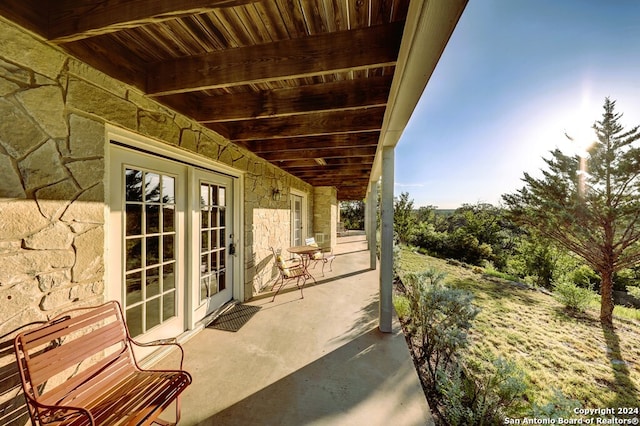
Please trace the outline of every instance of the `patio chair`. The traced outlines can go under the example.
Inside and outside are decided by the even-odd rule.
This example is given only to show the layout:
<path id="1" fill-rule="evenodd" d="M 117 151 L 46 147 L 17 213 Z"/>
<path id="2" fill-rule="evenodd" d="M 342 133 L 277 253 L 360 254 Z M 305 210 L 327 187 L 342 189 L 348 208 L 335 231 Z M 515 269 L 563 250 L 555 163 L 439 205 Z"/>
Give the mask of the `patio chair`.
<path id="1" fill-rule="evenodd" d="M 333 253 L 333 248 L 330 248 L 328 252 L 321 248 L 321 250 L 314 254 L 310 257 L 310 261 L 314 262 L 313 268 L 320 262 L 322 263 L 322 275 L 324 278 L 324 267 L 328 262 L 330 266 L 330 271 L 332 271 L 332 263 L 336 256 Z M 305 244 L 311 246 L 319 247 L 320 248 L 313 237 L 305 239 Z"/>
<path id="2" fill-rule="evenodd" d="M 304 298 L 303 290 L 308 274 L 303 264 L 299 260 L 294 258 L 287 260 L 284 259 L 281 253 L 281 249 L 275 249 L 271 247 L 274 257 L 275 264 L 279 272 L 279 276 L 278 278 L 272 287 L 272 291 L 281 279 L 282 281 L 276 292 L 273 296 L 272 303 L 275 299 L 275 298 L 286 282 L 295 279 L 297 288 L 301 290 L 301 298 Z M 300 280 L 302 279 L 302 285 L 300 285 Z"/>

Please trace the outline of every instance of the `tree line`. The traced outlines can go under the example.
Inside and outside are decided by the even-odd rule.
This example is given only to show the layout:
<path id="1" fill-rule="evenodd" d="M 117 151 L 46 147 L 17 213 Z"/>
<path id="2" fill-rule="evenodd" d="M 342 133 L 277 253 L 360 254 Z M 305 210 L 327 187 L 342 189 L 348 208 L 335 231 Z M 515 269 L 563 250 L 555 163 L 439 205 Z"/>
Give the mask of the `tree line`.
<path id="1" fill-rule="evenodd" d="M 593 124 L 593 139 L 583 150 L 568 154 L 558 149 L 551 151 L 540 178 L 524 172 L 524 186 L 514 193 L 503 195 L 504 207 L 487 204 L 465 205 L 450 214 L 440 214 L 434 206 L 415 208 L 407 192 L 395 199 L 394 228 L 398 242 L 415 246 L 419 250 L 434 256 L 454 259 L 474 265 L 487 266 L 539 286 L 550 287 L 566 281 L 598 290 L 601 296 L 600 320 L 603 325 L 612 328 L 613 291 L 640 283 L 640 147 L 637 142 L 640 138 L 639 126 L 626 130 L 621 123 L 622 114 L 615 112 L 615 102 L 606 97 L 601 119 Z"/>

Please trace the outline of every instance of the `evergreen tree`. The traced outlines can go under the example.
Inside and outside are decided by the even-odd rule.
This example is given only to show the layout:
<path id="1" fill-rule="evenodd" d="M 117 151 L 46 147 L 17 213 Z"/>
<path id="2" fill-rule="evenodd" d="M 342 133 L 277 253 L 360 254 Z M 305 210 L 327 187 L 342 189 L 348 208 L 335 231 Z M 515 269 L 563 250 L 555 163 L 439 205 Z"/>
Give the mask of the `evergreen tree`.
<path id="1" fill-rule="evenodd" d="M 416 222 L 413 210 L 413 200 L 409 200 L 409 193 L 403 192 L 399 197 L 394 199 L 394 227 L 395 233 L 400 243 L 408 244 L 411 240 Z"/>
<path id="2" fill-rule="evenodd" d="M 567 155 L 557 149 L 551 152 L 552 157 L 545 160 L 548 168 L 539 179 L 525 173 L 523 179 L 525 186 L 513 194 L 502 195 L 509 209 L 511 217 L 517 222 L 535 229 L 584 259 L 589 266 L 601 276 L 601 306 L 600 319 L 603 325 L 612 327 L 613 300 L 612 295 L 614 273 L 623 269 L 631 267 L 640 263 L 640 147 L 635 142 L 640 139 L 639 126 L 626 131 L 620 123 L 622 115 L 615 112 L 615 102 L 606 97 L 601 121 L 596 121 L 593 126 L 597 140 L 586 152 L 575 155 Z"/>

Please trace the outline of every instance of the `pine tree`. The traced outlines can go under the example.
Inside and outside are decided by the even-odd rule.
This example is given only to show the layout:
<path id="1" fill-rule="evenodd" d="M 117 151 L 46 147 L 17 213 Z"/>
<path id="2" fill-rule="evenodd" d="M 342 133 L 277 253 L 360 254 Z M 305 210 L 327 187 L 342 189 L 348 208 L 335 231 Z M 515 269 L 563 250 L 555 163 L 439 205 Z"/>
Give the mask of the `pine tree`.
<path id="1" fill-rule="evenodd" d="M 616 272 L 638 264 L 640 260 L 640 148 L 636 142 L 640 139 L 639 125 L 626 132 L 620 122 L 622 115 L 615 112 L 615 101 L 605 98 L 602 120 L 594 122 L 593 129 L 598 140 L 585 152 L 574 155 L 566 155 L 558 149 L 551 151 L 551 159 L 544 159 L 548 167 L 542 171 L 542 178 L 535 178 L 525 172 L 523 180 L 526 185 L 514 194 L 502 195 L 513 221 L 537 230 L 579 256 L 601 276 L 601 306 L 600 319 L 603 325 L 612 327 L 613 299 L 613 279 Z"/>

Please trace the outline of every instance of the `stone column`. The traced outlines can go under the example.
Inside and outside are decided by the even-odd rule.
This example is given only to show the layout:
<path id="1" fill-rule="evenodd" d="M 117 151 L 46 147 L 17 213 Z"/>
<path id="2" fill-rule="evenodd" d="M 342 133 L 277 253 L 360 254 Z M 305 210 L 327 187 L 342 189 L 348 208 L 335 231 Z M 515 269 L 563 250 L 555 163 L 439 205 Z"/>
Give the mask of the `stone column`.
<path id="1" fill-rule="evenodd" d="M 313 209 L 314 213 L 313 234 L 308 237 L 316 237 L 316 240 L 321 247 L 334 247 L 336 243 L 337 233 L 338 213 L 337 190 L 335 187 L 326 187 L 314 187 L 314 198 Z M 316 234 L 322 234 L 321 240 L 316 236 Z"/>

